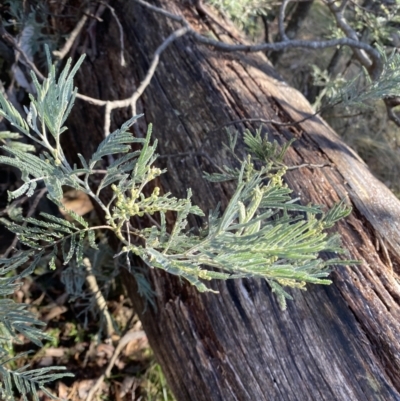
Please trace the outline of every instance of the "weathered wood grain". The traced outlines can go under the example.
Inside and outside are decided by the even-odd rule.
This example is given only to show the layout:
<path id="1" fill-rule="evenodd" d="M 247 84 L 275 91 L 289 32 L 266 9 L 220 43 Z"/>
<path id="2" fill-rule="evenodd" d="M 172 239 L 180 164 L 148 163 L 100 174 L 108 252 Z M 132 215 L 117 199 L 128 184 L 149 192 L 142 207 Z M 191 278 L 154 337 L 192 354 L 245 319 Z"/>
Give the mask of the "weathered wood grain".
<path id="1" fill-rule="evenodd" d="M 331 163 L 332 167 L 316 169 L 303 168 L 289 172 L 285 180 L 305 204 L 312 202 L 329 206 L 343 198 L 355 208 L 352 215 L 337 226 L 352 257 L 364 261 L 360 266 L 337 266 L 332 270 L 332 286 L 308 286 L 308 292 L 292 291 L 293 299 L 285 312 L 279 310 L 276 300 L 265 282 L 257 280 L 214 282 L 210 285 L 221 294 L 200 294 L 183 282 L 160 271 L 152 270 L 149 275 L 156 294 L 157 309 L 144 308 L 143 300 L 137 294 L 133 278 L 125 270 L 124 280 L 129 293 L 136 306 L 153 349 L 166 374 L 169 383 L 179 401 L 255 400 L 282 401 L 308 400 L 329 401 L 400 400 L 400 288 L 399 284 L 400 238 L 400 203 L 383 184 L 378 181 L 354 152 L 318 116 L 293 127 L 265 126 L 269 136 L 283 143 L 293 137 L 297 138 L 285 159 L 286 165 Z M 156 74 L 139 105 L 139 111 L 146 113 L 138 128 L 142 134 L 148 122 L 154 123 L 154 137 L 159 140 L 159 154 L 175 156 L 161 158 L 159 163 L 169 171 L 161 180 L 162 189 L 184 197 L 189 186 L 193 189 L 194 201 L 206 211 L 218 203 L 226 204 L 233 190 L 231 185 L 212 184 L 202 179 L 202 170 L 215 171 L 215 166 L 232 162 L 222 144 L 226 139 L 225 129 L 217 128 L 236 119 L 259 117 L 290 121 L 298 120 L 311 112 L 310 106 L 300 93 L 286 85 L 273 70 L 266 59 L 257 55 L 224 54 L 194 43 L 189 36 L 178 40 L 163 54 Z M 111 1 L 124 28 L 126 68 L 119 65 L 119 31 L 115 21 L 107 11 L 96 28 L 97 54 L 81 68 L 76 83 L 83 94 L 104 99 L 126 98 L 145 76 L 153 51 L 179 25 L 132 2 Z M 79 102 L 71 121 L 68 139 L 71 157 L 78 151 L 88 156 L 101 139 L 103 122 L 100 109 Z M 204 34 L 210 29 L 188 3 L 170 0 L 163 0 L 156 3 L 172 12 L 182 13 Z M 121 124 L 129 115 L 128 111 L 113 115 L 113 125 Z M 259 127 L 254 123 L 235 126 L 240 130 Z M 216 28 L 212 34 L 225 40 L 228 36 Z M 175 154 L 193 152 L 191 156 Z"/>

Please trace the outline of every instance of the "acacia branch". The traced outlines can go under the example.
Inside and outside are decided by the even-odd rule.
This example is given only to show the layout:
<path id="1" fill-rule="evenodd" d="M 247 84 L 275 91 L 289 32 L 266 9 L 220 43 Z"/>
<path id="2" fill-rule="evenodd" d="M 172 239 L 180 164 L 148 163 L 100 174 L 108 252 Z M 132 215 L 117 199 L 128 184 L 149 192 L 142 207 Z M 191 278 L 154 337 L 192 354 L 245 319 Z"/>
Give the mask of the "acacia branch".
<path id="1" fill-rule="evenodd" d="M 333 1 L 326 1 L 326 3 L 333 14 L 335 18 L 337 25 L 347 37 L 354 40 L 358 40 L 357 32 L 349 25 L 343 14 L 349 0 L 342 0 L 342 3 L 336 7 Z M 382 67 L 375 63 L 371 56 L 371 53 L 366 54 L 365 49 L 358 48 L 353 48 L 354 54 L 359 61 L 366 69 L 373 80 L 378 79 L 382 72 Z M 393 121 L 396 125 L 400 127 L 400 118 L 393 109 L 400 101 L 400 97 L 398 97 L 396 103 L 395 98 L 383 98 L 389 120 Z"/>
<path id="2" fill-rule="evenodd" d="M 213 47 L 218 50 L 228 52 L 235 52 L 239 51 L 248 52 L 273 51 L 279 51 L 291 48 L 303 48 L 320 49 L 338 46 L 348 46 L 357 49 L 364 50 L 370 57 L 372 61 L 372 65 L 375 72 L 374 76 L 379 77 L 383 67 L 381 57 L 378 51 L 368 44 L 348 37 L 328 40 L 324 41 L 292 40 L 281 41 L 273 43 L 265 43 L 254 45 L 248 45 L 242 44 L 234 45 L 230 44 L 206 37 L 200 34 L 193 29 L 185 18 L 169 12 L 161 8 L 152 5 L 143 0 L 134 0 L 139 4 L 158 13 L 183 24 L 188 29 L 188 33 L 198 42 Z"/>
<path id="3" fill-rule="evenodd" d="M 47 191 L 47 187 L 43 187 L 38 193 L 31 206 L 30 207 L 25 219 L 23 220 L 25 220 L 22 224 L 23 227 L 26 227 L 27 223 L 26 219 L 32 217 L 36 210 L 40 201 L 43 197 Z M 1 256 L 2 259 L 6 259 L 15 248 L 19 240 L 18 236 L 16 235 L 13 240 L 11 244 L 7 249 Z"/>
<path id="4" fill-rule="evenodd" d="M 281 41 L 273 43 L 264 43 L 256 45 L 249 45 L 239 44 L 235 45 L 229 44 L 201 35 L 191 27 L 188 21 L 184 17 L 169 12 L 161 8 L 152 5 L 143 0 L 134 0 L 139 4 L 151 10 L 183 24 L 193 39 L 198 42 L 213 47 L 218 50 L 228 52 L 235 52 L 240 51 L 249 52 L 272 51 L 280 51 L 292 48 L 299 48 L 322 49 L 330 47 L 343 46 L 347 46 L 351 47 L 362 65 L 366 67 L 372 79 L 375 80 L 379 78 L 383 69 L 383 63 L 379 52 L 370 45 L 366 43 L 359 41 L 357 34 L 350 26 L 344 17 L 344 12 L 349 0 L 343 0 L 339 6 L 335 6 L 334 1 L 327 1 L 326 3 L 334 15 L 338 26 L 347 36 L 343 38 L 333 39 L 324 41 L 290 40 L 287 36 L 284 29 L 284 17 L 286 6 L 292 0 L 283 0 L 280 10 L 279 19 L 279 29 L 281 37 Z M 390 107 L 389 102 L 384 99 L 388 115 L 390 119 L 400 126 L 400 119 Z"/>

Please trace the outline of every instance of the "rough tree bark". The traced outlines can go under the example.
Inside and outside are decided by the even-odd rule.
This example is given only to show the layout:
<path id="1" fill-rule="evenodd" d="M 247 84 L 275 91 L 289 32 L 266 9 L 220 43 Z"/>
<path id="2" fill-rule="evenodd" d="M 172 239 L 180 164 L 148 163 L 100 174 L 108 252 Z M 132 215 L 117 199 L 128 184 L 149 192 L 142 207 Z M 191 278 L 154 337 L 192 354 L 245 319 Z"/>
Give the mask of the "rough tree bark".
<path id="1" fill-rule="evenodd" d="M 285 161 L 287 165 L 331 163 L 331 167 L 315 169 L 303 168 L 288 172 L 286 182 L 303 201 L 329 205 L 344 198 L 354 209 L 352 215 L 337 226 L 352 257 L 364 261 L 360 266 L 338 266 L 332 270 L 332 286 L 308 286 L 308 292 L 295 291 L 286 311 L 280 311 L 275 298 L 267 284 L 259 280 L 240 280 L 211 283 L 220 294 L 202 294 L 174 277 L 153 269 L 148 273 L 155 291 L 157 308 L 144 308 L 143 301 L 136 292 L 134 280 L 126 270 L 123 274 L 126 286 L 141 318 L 151 345 L 173 391 L 179 401 L 280 400 L 353 400 L 400 400 L 400 285 L 400 203 L 384 185 L 375 178 L 356 154 L 346 146 L 321 118 L 316 117 L 294 126 L 267 125 L 265 129 L 270 138 L 283 143 L 295 136 L 297 140 L 289 151 Z M 221 53 L 197 44 L 187 35 L 173 43 L 163 54 L 155 76 L 138 105 L 144 116 L 138 126 L 142 135 L 148 122 L 154 123 L 154 138 L 159 139 L 160 166 L 169 168 L 160 183 L 163 189 L 184 197 L 189 186 L 193 189 L 194 201 L 206 211 L 220 202 L 225 205 L 233 189 L 230 185 L 210 184 L 202 178 L 202 170 L 215 171 L 215 165 L 232 163 L 222 145 L 226 138 L 222 125 L 238 119 L 257 117 L 293 122 L 313 112 L 301 94 L 286 85 L 273 70 L 264 56 Z M 95 30 L 97 50 L 78 72 L 76 83 L 81 93 L 97 98 L 113 100 L 128 97 L 144 77 L 154 51 L 171 32 L 179 27 L 176 23 L 133 2 L 111 1 L 124 30 L 126 67 L 120 65 L 120 33 L 116 22 L 109 10 L 105 11 Z M 71 119 L 68 140 L 71 157 L 79 151 L 88 157 L 102 137 L 103 110 L 77 100 L 78 105 Z M 158 0 L 153 3 L 175 13 L 183 13 L 199 31 L 228 40 L 228 35 L 197 14 L 193 5 L 175 0 Z M 121 124 L 129 115 L 129 110 L 113 114 L 113 125 Z M 259 124 L 236 124 L 238 130 L 257 128 Z"/>

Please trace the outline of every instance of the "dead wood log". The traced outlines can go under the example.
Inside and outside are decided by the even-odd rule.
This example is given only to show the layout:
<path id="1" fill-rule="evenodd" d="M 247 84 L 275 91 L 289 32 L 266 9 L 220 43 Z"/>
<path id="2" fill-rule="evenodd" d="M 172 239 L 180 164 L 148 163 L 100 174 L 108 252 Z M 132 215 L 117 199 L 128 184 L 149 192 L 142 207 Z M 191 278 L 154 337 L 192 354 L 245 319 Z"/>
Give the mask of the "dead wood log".
<path id="1" fill-rule="evenodd" d="M 177 278 L 157 270 L 150 270 L 149 275 L 156 294 L 157 308 L 145 308 L 132 276 L 124 271 L 124 282 L 141 317 L 145 331 L 178 401 L 256 400 L 381 401 L 400 400 L 400 285 L 400 203 L 388 189 L 372 175 L 368 168 L 320 117 L 315 117 L 294 126 L 265 125 L 269 137 L 283 143 L 294 137 L 298 139 L 289 150 L 285 162 L 290 166 L 307 163 L 332 165 L 318 169 L 302 168 L 288 172 L 285 180 L 304 204 L 311 202 L 329 206 L 343 198 L 354 207 L 352 215 L 337 226 L 351 257 L 364 261 L 360 266 L 339 266 L 332 270 L 332 286 L 308 286 L 308 292 L 295 291 L 286 311 L 280 311 L 275 298 L 267 284 L 259 280 L 240 280 L 211 283 L 220 294 L 201 294 Z M 294 122 L 313 112 L 303 96 L 283 82 L 264 57 L 259 55 L 225 54 L 195 43 L 189 35 L 174 42 L 163 54 L 155 76 L 142 98 L 138 109 L 145 115 L 138 127 L 141 133 L 149 122 L 154 123 L 154 137 L 159 140 L 160 165 L 169 169 L 160 182 L 163 189 L 177 196 L 185 196 L 187 187 L 192 187 L 195 202 L 206 211 L 219 203 L 226 204 L 233 189 L 231 185 L 212 184 L 202 179 L 202 170 L 215 171 L 215 166 L 232 162 L 223 147 L 226 136 L 222 126 L 234 120 L 257 117 Z M 120 33 L 114 17 L 106 10 L 96 29 L 97 50 L 79 71 L 76 83 L 81 93 L 102 99 L 121 99 L 129 96 L 146 74 L 153 52 L 171 32 L 178 28 L 178 24 L 133 2 L 111 1 L 124 30 L 126 67 L 120 65 Z M 88 157 L 102 137 L 103 110 L 79 101 L 71 120 L 68 141 L 71 158 L 79 151 Z M 161 0 L 153 3 L 177 14 L 184 14 L 198 30 L 228 40 L 225 32 L 197 14 L 194 7 L 183 1 Z M 115 127 L 130 116 L 128 111 L 113 114 L 112 122 Z M 259 127 L 255 122 L 235 125 L 240 130 Z"/>

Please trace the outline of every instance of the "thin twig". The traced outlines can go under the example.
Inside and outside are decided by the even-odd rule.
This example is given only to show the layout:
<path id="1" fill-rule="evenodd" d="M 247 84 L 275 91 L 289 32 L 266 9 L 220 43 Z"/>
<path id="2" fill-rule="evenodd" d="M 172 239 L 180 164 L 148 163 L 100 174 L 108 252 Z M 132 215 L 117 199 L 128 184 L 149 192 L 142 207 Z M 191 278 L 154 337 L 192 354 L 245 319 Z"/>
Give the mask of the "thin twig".
<path id="1" fill-rule="evenodd" d="M 153 59 L 145 77 L 131 97 L 127 99 L 110 102 L 110 110 L 118 108 L 126 107 L 130 105 L 132 108 L 132 114 L 135 115 L 136 113 L 136 103 L 139 98 L 150 83 L 151 80 L 155 72 L 159 62 L 159 58 L 163 51 L 174 41 L 178 38 L 184 35 L 188 32 L 188 27 L 184 27 L 172 33 L 156 50 L 154 54 Z"/>
<path id="2" fill-rule="evenodd" d="M 218 20 L 207 7 L 208 6 L 204 5 L 203 0 L 196 0 L 195 5 L 198 12 L 206 16 L 215 24 L 221 29 L 224 31 L 231 37 L 239 42 L 240 42 L 240 38 L 237 37 L 234 32 L 231 31 L 231 29 L 228 29 L 228 26 L 221 24 Z"/>
<path id="3" fill-rule="evenodd" d="M 76 98 L 80 99 L 90 104 L 98 106 L 104 106 L 106 105 L 108 101 L 97 99 L 91 97 L 78 93 L 77 92 Z"/>
<path id="4" fill-rule="evenodd" d="M 285 42 L 290 40 L 289 39 L 285 32 L 284 20 L 285 18 L 285 11 L 288 4 L 288 3 L 293 0 L 283 0 L 280 7 L 279 13 L 278 24 L 280 39 Z"/>
<path id="5" fill-rule="evenodd" d="M 130 97 L 122 100 L 107 101 L 96 99 L 83 95 L 78 94 L 77 97 L 94 105 L 101 106 L 105 106 L 105 119 L 104 128 L 105 136 L 108 136 L 110 132 L 111 118 L 111 114 L 112 110 L 119 108 L 131 107 L 132 111 L 132 115 L 136 115 L 136 103 L 147 87 L 149 85 L 158 65 L 160 56 L 165 49 L 174 41 L 187 33 L 189 28 L 183 27 L 172 33 L 156 50 L 154 54 L 153 59 L 145 77 L 138 87 Z"/>
<path id="6" fill-rule="evenodd" d="M 138 3 L 147 8 L 182 24 L 183 28 L 179 29 L 171 34 L 156 50 L 152 61 L 148 71 L 144 79 L 134 93 L 128 99 L 110 101 L 97 99 L 87 96 L 81 94 L 77 94 L 77 98 L 100 107 L 105 106 L 105 116 L 104 125 L 105 137 L 109 134 L 111 122 L 111 114 L 112 110 L 119 108 L 131 107 L 133 116 L 136 114 L 136 103 L 149 84 L 155 72 L 161 53 L 174 41 L 178 38 L 186 34 L 190 34 L 196 41 L 215 48 L 221 51 L 230 52 L 242 51 L 247 52 L 256 52 L 269 50 L 276 51 L 299 47 L 317 49 L 345 45 L 357 49 L 365 50 L 371 58 L 372 62 L 371 70 L 374 70 L 374 77 L 379 75 L 383 67 L 382 61 L 379 53 L 374 48 L 367 44 L 351 38 L 342 38 L 323 41 L 288 40 L 272 43 L 266 43 L 255 45 L 246 45 L 242 44 L 234 45 L 229 44 L 203 36 L 194 30 L 183 16 L 176 15 L 158 7 L 152 5 L 143 0 L 134 0 Z M 42 80 L 45 78 L 19 47 L 11 36 L 11 44 L 18 50 L 26 61 Z M 292 124 L 271 121 L 270 123 L 282 126 Z M 287 3 L 291 0 L 284 0 Z"/>
<path id="7" fill-rule="evenodd" d="M 223 128 L 228 126 L 246 122 L 259 122 L 265 124 L 269 124 L 286 127 L 287 126 L 293 126 L 297 124 L 301 123 L 319 114 L 320 111 L 318 111 L 309 116 L 306 117 L 300 120 L 292 122 L 283 122 L 272 119 L 266 119 L 257 117 L 253 118 L 247 118 L 235 120 L 232 121 L 222 125 L 215 129 L 210 132 L 215 132 Z"/>
<path id="8" fill-rule="evenodd" d="M 112 369 L 119 355 L 125 346 L 130 342 L 145 337 L 145 331 L 129 331 L 120 339 L 111 359 L 110 360 L 106 370 L 98 379 L 94 385 L 89 392 L 86 401 L 92 401 L 93 398 L 98 390 L 101 386 L 104 381 L 104 379 L 109 377 Z"/>
<path id="9" fill-rule="evenodd" d="M 159 7 L 154 6 L 148 3 L 143 0 L 134 0 L 138 3 L 153 11 L 154 11 L 169 18 L 179 22 L 183 24 L 188 24 L 188 23 L 184 17 L 171 13 Z"/>
<path id="10" fill-rule="evenodd" d="M 109 9 L 117 23 L 119 29 L 120 37 L 120 47 L 121 45 L 120 58 L 121 65 L 123 68 L 126 64 L 126 62 L 124 56 L 124 37 L 123 28 L 121 23 L 118 17 L 115 12 L 115 9 L 112 7 L 107 3 L 101 1 L 102 5 L 103 4 Z"/>
<path id="11" fill-rule="evenodd" d="M 183 157 L 188 156 L 195 157 L 193 156 L 198 156 L 206 158 L 209 162 L 211 164 L 221 172 L 223 172 L 223 170 L 216 164 L 213 161 L 210 157 L 210 156 L 203 152 L 180 152 L 182 153 L 170 154 L 159 155 L 157 159 L 168 158 Z"/>
<path id="12" fill-rule="evenodd" d="M 304 164 L 298 165 L 286 167 L 286 169 L 287 171 L 294 170 L 302 168 L 309 168 L 314 169 L 326 167 L 333 167 L 333 164 L 329 163 L 319 164 L 312 164 L 306 163 Z"/>
<path id="13" fill-rule="evenodd" d="M 130 249 L 131 243 L 130 233 L 129 228 L 130 225 L 129 220 L 125 222 L 127 233 L 128 249 Z M 126 262 L 128 271 L 131 271 L 131 265 L 130 261 L 129 252 L 126 252 Z"/>
<path id="14" fill-rule="evenodd" d="M 24 51 L 18 44 L 16 40 L 5 30 L 3 26 L 0 25 L 0 36 L 6 41 L 11 44 L 14 48 L 22 57 L 24 61 L 35 73 L 41 80 L 44 80 L 44 76 L 41 73 L 37 68 L 35 64 L 31 61 L 29 57 Z"/>
<path id="15" fill-rule="evenodd" d="M 337 8 L 332 2 L 327 4 L 335 18 L 337 26 L 340 28 L 347 37 L 353 40 L 358 41 L 358 36 L 356 32 L 347 22 L 344 16 L 344 9 L 348 1 L 344 0 L 341 5 Z M 352 48 L 354 53 L 362 65 L 368 69 L 371 69 L 371 74 L 374 78 L 378 78 L 380 74 L 381 70 L 379 71 L 379 75 L 376 76 L 374 69 L 373 62 L 367 55 L 363 49 Z"/>
<path id="16" fill-rule="evenodd" d="M 165 16 L 181 23 L 188 28 L 188 33 L 198 42 L 213 47 L 218 50 L 228 52 L 235 52 L 240 51 L 249 52 L 272 51 L 279 51 L 291 48 L 303 48 L 320 49 L 344 45 L 357 49 L 365 50 L 370 56 L 373 61 L 373 69 L 377 73 L 373 75 L 379 76 L 383 66 L 382 60 L 378 51 L 368 44 L 354 39 L 346 38 L 341 38 L 322 41 L 294 40 L 290 40 L 271 43 L 266 43 L 255 45 L 249 45 L 243 44 L 235 45 L 229 44 L 210 38 L 204 36 L 196 32 L 185 18 L 168 12 L 158 7 L 152 5 L 143 0 L 134 0 L 138 3 L 145 7 Z"/>
<path id="17" fill-rule="evenodd" d="M 115 331 L 110 313 L 109 313 L 106 301 L 98 285 L 97 280 L 93 272 L 92 266 L 90 261 L 87 257 L 83 259 L 83 264 L 87 273 L 86 277 L 86 281 L 91 292 L 94 296 L 99 310 L 103 315 L 106 321 L 106 335 L 109 339 Z"/>
<path id="18" fill-rule="evenodd" d="M 161 230 L 162 228 L 160 224 L 148 213 L 146 213 L 146 216 L 150 221 L 151 222 L 159 229 Z M 169 235 L 171 234 L 166 233 Z"/>
<path id="19" fill-rule="evenodd" d="M 105 137 L 109 135 L 110 131 L 111 123 L 111 101 L 107 101 L 105 106 L 104 117 L 104 133 Z"/>
<path id="20" fill-rule="evenodd" d="M 75 27 L 72 31 L 69 37 L 61 50 L 57 50 L 53 51 L 53 55 L 59 59 L 60 60 L 61 60 L 67 55 L 84 26 L 88 18 L 87 15 L 90 11 L 91 10 L 87 9 Z"/>
<path id="21" fill-rule="evenodd" d="M 270 124 L 283 127 L 294 126 L 301 123 L 313 118 L 321 113 L 324 109 L 333 107 L 338 105 L 341 101 L 336 102 L 328 105 L 321 108 L 315 112 L 299 120 L 291 122 L 283 122 L 272 119 L 266 119 L 257 117 L 240 119 L 231 121 L 216 128 L 209 133 L 215 132 L 223 128 L 228 126 L 246 122 L 259 122 L 265 124 Z"/>
<path id="22" fill-rule="evenodd" d="M 303 48 L 320 49 L 345 45 L 353 48 L 362 49 L 368 51 L 374 59 L 374 61 L 380 68 L 382 64 L 379 53 L 368 44 L 347 38 L 340 38 L 323 41 L 291 40 L 284 42 L 266 43 L 255 45 L 233 45 L 218 41 L 201 35 L 194 31 L 189 31 L 196 41 L 213 47 L 219 50 L 227 52 L 234 52 L 241 51 L 246 52 L 275 51 L 279 51 L 294 48 Z"/>

